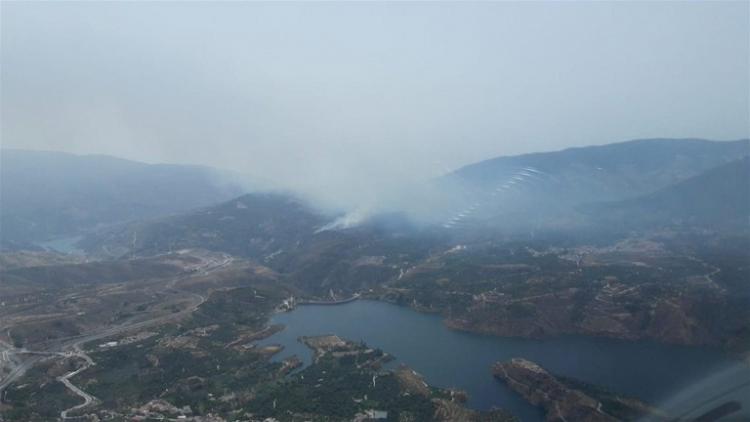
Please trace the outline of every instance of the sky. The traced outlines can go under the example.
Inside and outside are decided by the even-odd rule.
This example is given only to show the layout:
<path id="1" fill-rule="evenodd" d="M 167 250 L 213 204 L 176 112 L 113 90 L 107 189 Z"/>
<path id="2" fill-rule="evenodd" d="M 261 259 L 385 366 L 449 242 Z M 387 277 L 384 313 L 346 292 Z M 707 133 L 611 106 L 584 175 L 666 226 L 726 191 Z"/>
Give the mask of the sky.
<path id="1" fill-rule="evenodd" d="M 4 147 L 108 154 L 141 161 L 203 164 L 248 173 L 335 204 L 367 204 L 402 188 L 437 176 L 466 164 L 497 156 L 654 137 L 695 137 L 724 140 L 750 137 L 750 2 L 307 2 L 303 3 L 199 2 L 1 2 L 1 74 L 0 82 L 1 142 Z"/>

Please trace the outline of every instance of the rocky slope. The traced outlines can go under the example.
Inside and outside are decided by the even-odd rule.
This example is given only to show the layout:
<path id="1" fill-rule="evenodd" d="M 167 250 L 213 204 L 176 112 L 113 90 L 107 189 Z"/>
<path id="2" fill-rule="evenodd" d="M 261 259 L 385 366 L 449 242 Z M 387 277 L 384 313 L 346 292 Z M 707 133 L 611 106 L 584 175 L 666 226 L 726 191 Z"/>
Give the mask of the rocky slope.
<path id="1" fill-rule="evenodd" d="M 504 382 L 531 404 L 542 407 L 545 412 L 547 421 L 554 422 L 579 421 L 584 422 L 611 422 L 621 420 L 630 420 L 644 415 L 653 413 L 649 407 L 635 400 L 616 397 L 606 404 L 583 391 L 570 386 L 560 380 L 535 363 L 521 358 L 515 358 L 508 362 L 496 363 L 492 369 L 493 375 Z M 611 412 L 607 407 L 616 408 L 616 412 Z"/>

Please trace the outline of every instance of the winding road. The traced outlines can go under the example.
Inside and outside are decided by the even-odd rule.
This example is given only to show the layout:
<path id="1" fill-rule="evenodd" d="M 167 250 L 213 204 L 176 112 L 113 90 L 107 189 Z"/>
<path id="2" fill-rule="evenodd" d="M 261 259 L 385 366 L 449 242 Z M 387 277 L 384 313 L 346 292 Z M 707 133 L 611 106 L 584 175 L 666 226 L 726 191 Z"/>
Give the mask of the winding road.
<path id="1" fill-rule="evenodd" d="M 164 315 L 141 321 L 130 320 L 115 326 L 103 328 L 95 331 L 80 335 L 57 339 L 50 343 L 42 345 L 43 349 L 31 351 L 17 348 L 5 342 L 0 343 L 0 359 L 12 369 L 0 382 L 0 396 L 6 388 L 20 378 L 30 369 L 42 360 L 51 356 L 60 356 L 64 358 L 78 357 L 82 359 L 87 363 L 83 366 L 56 379 L 62 383 L 75 394 L 83 398 L 83 403 L 61 411 L 60 416 L 63 420 L 71 418 L 70 413 L 92 405 L 98 400 L 72 383 L 70 379 L 96 364 L 81 348 L 82 344 L 117 335 L 125 332 L 163 324 L 180 318 L 195 311 L 207 300 L 207 296 L 178 289 L 175 285 L 180 281 L 197 275 L 204 276 L 226 266 L 232 262 L 232 257 L 224 254 L 221 260 L 209 263 L 196 269 L 194 273 L 186 277 L 183 275 L 172 278 L 165 286 L 167 290 L 177 294 L 183 294 L 192 299 L 192 303 L 181 311 Z M 32 355 L 19 363 L 14 357 L 21 354 Z"/>
<path id="2" fill-rule="evenodd" d="M 61 382 L 74 393 L 80 396 L 84 399 L 84 402 L 80 404 L 64 410 L 60 412 L 60 415 L 63 420 L 69 418 L 68 413 L 84 408 L 97 401 L 95 397 L 87 393 L 70 382 L 70 378 L 87 369 L 95 364 L 91 358 L 76 345 L 74 348 L 76 352 L 75 356 L 82 358 L 85 362 L 85 365 L 80 368 L 56 379 Z"/>

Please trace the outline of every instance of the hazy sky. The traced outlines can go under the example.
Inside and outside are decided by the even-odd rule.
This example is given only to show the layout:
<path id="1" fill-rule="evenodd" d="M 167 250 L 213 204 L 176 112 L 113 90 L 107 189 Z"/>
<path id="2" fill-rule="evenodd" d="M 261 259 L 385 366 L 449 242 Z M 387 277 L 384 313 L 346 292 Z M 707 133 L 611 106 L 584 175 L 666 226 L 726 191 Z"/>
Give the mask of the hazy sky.
<path id="1" fill-rule="evenodd" d="M 749 136 L 750 7 L 748 2 L 393 3 L 156 3 L 2 2 L 2 146 L 109 154 L 152 162 L 202 163 L 253 173 L 314 194 L 367 201 L 397 185 L 431 177 L 470 162 L 501 155 L 649 137 L 696 137 L 734 139 Z"/>

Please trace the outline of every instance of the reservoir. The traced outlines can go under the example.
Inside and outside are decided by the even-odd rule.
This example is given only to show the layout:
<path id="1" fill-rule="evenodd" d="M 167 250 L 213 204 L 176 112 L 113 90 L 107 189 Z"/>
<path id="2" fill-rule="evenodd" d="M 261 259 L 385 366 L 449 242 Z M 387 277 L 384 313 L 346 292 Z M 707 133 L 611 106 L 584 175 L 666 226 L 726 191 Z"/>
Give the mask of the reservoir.
<path id="1" fill-rule="evenodd" d="M 281 359 L 295 354 L 307 364 L 311 362 L 312 352 L 296 340 L 301 336 L 332 334 L 354 341 L 362 341 L 393 355 L 398 363 L 404 363 L 424 376 L 427 382 L 438 387 L 451 387 L 465 390 L 469 395 L 468 407 L 482 410 L 498 407 L 507 409 L 525 421 L 543 420 L 543 414 L 491 375 L 490 366 L 495 362 L 521 357 L 537 362 L 552 373 L 570 377 L 601 386 L 615 392 L 636 397 L 669 410 L 674 416 L 702 404 L 706 399 L 734 386 L 750 380 L 750 368 L 715 349 L 665 345 L 652 342 L 630 342 L 607 339 L 569 336 L 543 340 L 496 337 L 452 330 L 445 327 L 440 316 L 419 313 L 410 309 L 382 302 L 361 300 L 336 306 L 306 305 L 291 312 L 273 315 L 272 323 L 285 325 L 285 329 L 264 340 L 264 344 L 281 344 L 285 349 L 274 359 Z M 741 401 L 746 413 L 749 389 L 745 387 L 725 397 Z"/>

